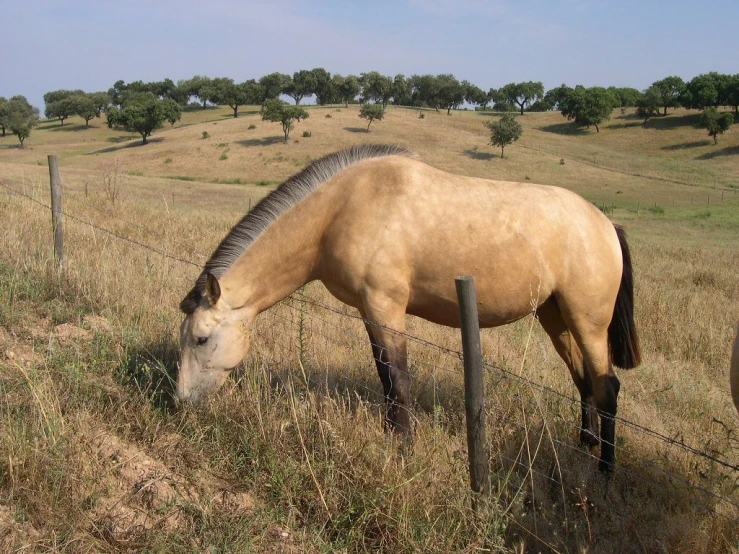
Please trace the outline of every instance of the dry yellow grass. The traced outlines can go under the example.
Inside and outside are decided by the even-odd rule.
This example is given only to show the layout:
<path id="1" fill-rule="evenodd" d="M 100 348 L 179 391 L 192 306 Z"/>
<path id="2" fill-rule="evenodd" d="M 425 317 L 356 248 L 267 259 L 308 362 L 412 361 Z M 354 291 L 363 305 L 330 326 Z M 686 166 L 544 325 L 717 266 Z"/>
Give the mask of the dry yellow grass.
<path id="1" fill-rule="evenodd" d="M 0 546 L 45 551 L 117 551 L 122 550 L 307 552 L 388 550 L 433 552 L 489 550 L 621 552 L 628 551 L 736 552 L 738 510 L 684 484 L 683 480 L 739 503 L 733 485 L 737 475 L 623 425 L 618 426 L 620 471 L 607 483 L 576 442 L 577 406 L 490 371 L 487 389 L 495 503 L 484 518 L 472 514 L 468 494 L 459 360 L 416 342 L 410 345 L 418 425 L 413 454 L 401 458 L 381 430 L 379 385 L 360 322 L 293 299 L 259 317 L 251 354 L 231 385 L 201 410 L 170 413 L 161 403 L 163 381 L 175 358 L 178 303 L 199 270 L 73 221 L 66 220 L 67 267 L 61 279 L 52 274 L 49 216 L 40 206 L 0 191 L 0 422 Z M 391 142 L 410 147 L 436 167 L 473 175 L 559 184 L 618 207 L 612 217 L 627 226 L 634 256 L 638 325 L 646 358 L 641 368 L 622 373 L 621 416 L 737 464 L 737 421 L 728 390 L 729 347 L 739 314 L 739 203 L 727 185 L 724 200 L 707 208 L 689 199 L 697 194 L 719 194 L 736 171 L 729 155 L 699 161 L 670 146 L 691 140 L 695 129 L 654 130 L 606 125 L 600 135 L 565 135 L 541 128 L 562 123 L 558 114 L 531 114 L 524 117 L 526 148 L 515 144 L 501 161 L 486 143 L 482 116 L 464 112 L 450 117 L 395 108 L 366 135 L 355 108 L 312 109 L 310 118 L 296 126 L 287 145 L 274 140 L 280 128 L 252 116 L 197 123 L 189 113 L 183 125 L 156 133 L 152 145 L 88 154 L 111 146 L 115 131 L 94 129 L 87 143 L 78 137 L 89 131 L 36 130 L 28 149 L 0 148 L 0 179 L 45 203 L 48 197 L 45 155 L 53 150 L 61 154 L 66 208 L 71 214 L 198 264 L 253 201 L 273 188 L 255 183 L 280 181 L 321 155 L 357 142 Z M 485 360 L 572 397 L 575 393 L 566 370 L 537 324 L 531 318 L 483 334 Z M 642 173 L 651 156 L 656 167 L 690 168 L 698 180 L 693 187 L 627 175 L 631 158 Z M 410 334 L 458 351 L 458 332 L 412 319 Z M 105 197 L 104 177 L 119 178 L 123 201 L 115 206 Z M 320 287 L 311 284 L 306 295 L 350 315 Z M 622 171 L 603 171 L 586 158 L 591 150 L 603 156 L 602 164 Z M 718 149 L 736 147 L 736 136 L 729 133 Z M 87 313 L 105 317 L 110 326 L 93 324 Z M 237 178 L 250 185 L 214 184 Z M 665 213 L 644 211 L 656 201 Z M 722 178 L 713 190 L 713 173 Z"/>

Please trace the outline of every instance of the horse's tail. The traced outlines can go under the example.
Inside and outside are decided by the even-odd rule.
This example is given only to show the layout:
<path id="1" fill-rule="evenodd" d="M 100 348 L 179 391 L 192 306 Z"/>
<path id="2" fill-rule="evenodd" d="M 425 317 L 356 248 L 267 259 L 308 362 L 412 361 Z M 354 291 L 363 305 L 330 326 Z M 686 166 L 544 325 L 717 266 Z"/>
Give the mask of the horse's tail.
<path id="1" fill-rule="evenodd" d="M 627 369 L 633 368 L 639 365 L 641 361 L 639 341 L 634 322 L 634 303 L 632 266 L 630 253 L 626 238 L 625 232 L 621 226 L 614 225 L 619 241 L 622 253 L 623 267 L 621 281 L 611 322 L 608 328 L 608 336 L 612 361 L 616 366 Z"/>

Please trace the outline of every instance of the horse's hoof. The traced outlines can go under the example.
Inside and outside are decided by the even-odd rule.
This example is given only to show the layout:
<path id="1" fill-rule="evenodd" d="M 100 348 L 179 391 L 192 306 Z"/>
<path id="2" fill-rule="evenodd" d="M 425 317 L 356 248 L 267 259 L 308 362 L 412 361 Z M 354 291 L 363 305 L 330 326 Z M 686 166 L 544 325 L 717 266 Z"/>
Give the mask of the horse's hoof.
<path id="1" fill-rule="evenodd" d="M 608 462 L 602 459 L 599 462 L 598 467 L 600 471 L 604 476 L 608 477 L 612 476 L 615 469 L 615 461 Z"/>
<path id="2" fill-rule="evenodd" d="M 600 441 L 599 437 L 588 430 L 582 429 L 580 433 L 580 438 L 581 444 L 589 448 L 593 448 L 599 445 Z"/>

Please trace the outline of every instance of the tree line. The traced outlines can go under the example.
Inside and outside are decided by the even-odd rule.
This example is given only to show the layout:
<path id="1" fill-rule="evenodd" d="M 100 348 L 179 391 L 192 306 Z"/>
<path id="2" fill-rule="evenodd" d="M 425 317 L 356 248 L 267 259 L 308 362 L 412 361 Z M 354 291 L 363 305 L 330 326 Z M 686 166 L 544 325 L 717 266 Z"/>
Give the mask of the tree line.
<path id="1" fill-rule="evenodd" d="M 237 118 L 240 108 L 247 105 L 261 105 L 284 96 L 291 98 L 296 106 L 308 97 L 314 97 L 318 105 L 359 103 L 364 104 L 399 105 L 450 111 L 467 103 L 477 109 L 507 112 L 546 111 L 556 110 L 575 124 L 595 128 L 599 133 L 601 123 L 608 120 L 614 108 L 635 108 L 644 121 L 678 107 L 703 110 L 714 108 L 723 128 L 734 119 L 717 111 L 720 106 L 730 106 L 739 115 L 739 75 L 727 75 L 714 72 L 699 75 L 687 82 L 676 76 L 670 76 L 655 82 L 643 92 L 631 87 L 590 87 L 561 85 L 545 92 L 543 84 L 535 81 L 512 83 L 485 91 L 467 80 L 460 81 L 452 74 L 387 76 L 375 71 L 346 76 L 330 73 L 321 67 L 310 70 L 299 70 L 290 75 L 277 72 L 239 83 L 228 77 L 211 78 L 199 75 L 175 82 L 170 79 L 152 82 L 118 80 L 108 91 L 88 93 L 80 90 L 56 90 L 44 95 L 46 118 L 59 120 L 61 125 L 72 115 L 82 116 L 87 127 L 93 118 L 106 114 L 108 126 L 139 132 L 145 142 L 150 133 L 167 121 L 173 123 L 180 119 L 183 107 L 207 108 L 208 104 L 229 106 Z M 0 128 L 5 137 L 6 129 L 17 135 L 22 144 L 38 121 L 39 113 L 23 96 L 15 96 L 9 100 L 0 97 Z M 269 113 L 275 112 L 275 103 L 269 103 Z"/>

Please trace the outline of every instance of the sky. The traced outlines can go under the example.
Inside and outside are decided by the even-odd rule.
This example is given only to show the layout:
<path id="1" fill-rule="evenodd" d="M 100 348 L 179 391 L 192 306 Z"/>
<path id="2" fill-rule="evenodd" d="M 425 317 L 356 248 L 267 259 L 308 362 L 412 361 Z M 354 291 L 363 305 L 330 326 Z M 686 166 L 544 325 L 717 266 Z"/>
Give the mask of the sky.
<path id="1" fill-rule="evenodd" d="M 704 72 L 739 73 L 739 0 L 691 1 L 669 0 L 376 0 L 372 1 L 222 0 L 0 0 L 2 54 L 0 58 L 0 97 L 21 94 L 43 111 L 43 93 L 59 89 L 108 90 L 115 81 L 185 79 L 197 74 L 213 77 L 228 76 L 239 82 L 276 71 L 287 73 L 317 67 L 345 75 L 375 70 L 387 75 L 452 73 L 487 90 L 513 81 L 542 81 L 546 90 L 560 84 L 647 87 L 654 81 L 672 74 L 687 79 Z"/>

